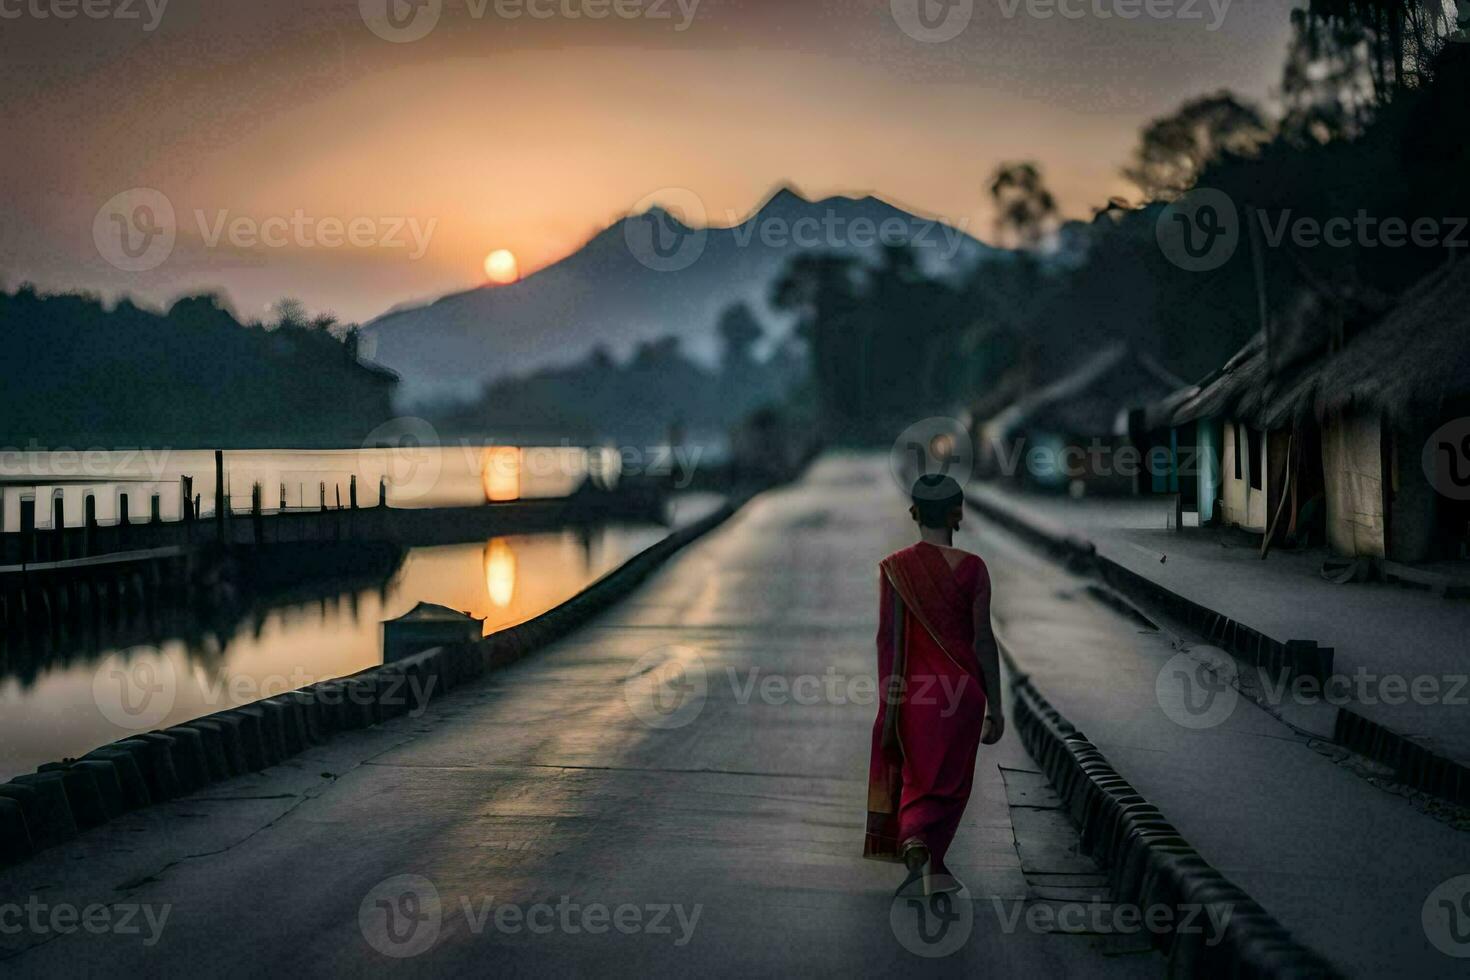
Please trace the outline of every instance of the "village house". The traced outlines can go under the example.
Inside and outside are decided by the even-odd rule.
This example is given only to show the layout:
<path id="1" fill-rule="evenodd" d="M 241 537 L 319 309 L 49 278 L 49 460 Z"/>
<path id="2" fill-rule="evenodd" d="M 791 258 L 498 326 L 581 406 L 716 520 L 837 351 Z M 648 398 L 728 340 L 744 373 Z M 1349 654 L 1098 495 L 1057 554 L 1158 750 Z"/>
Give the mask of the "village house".
<path id="1" fill-rule="evenodd" d="M 1141 492 L 1181 494 L 1183 509 L 1198 512 L 1200 524 L 1222 523 L 1279 540 L 1324 543 L 1346 557 L 1417 563 L 1465 556 L 1470 522 L 1470 410 L 1470 277 L 1455 263 L 1428 277 L 1383 314 L 1369 304 L 1316 300 L 1282 320 L 1270 337 L 1260 333 L 1214 375 L 1133 412 L 1131 430 L 1136 446 L 1171 448 L 1169 471 L 1139 486 Z"/>
<path id="2" fill-rule="evenodd" d="M 1033 490 L 1068 493 L 1072 496 L 1133 493 L 1143 462 L 1129 440 L 1128 409 L 1140 392 L 1160 399 L 1183 383 L 1147 355 L 1124 343 L 1116 343 L 1098 351 L 1069 373 L 1011 404 L 975 427 L 980 473 L 989 477 L 1002 476 Z"/>

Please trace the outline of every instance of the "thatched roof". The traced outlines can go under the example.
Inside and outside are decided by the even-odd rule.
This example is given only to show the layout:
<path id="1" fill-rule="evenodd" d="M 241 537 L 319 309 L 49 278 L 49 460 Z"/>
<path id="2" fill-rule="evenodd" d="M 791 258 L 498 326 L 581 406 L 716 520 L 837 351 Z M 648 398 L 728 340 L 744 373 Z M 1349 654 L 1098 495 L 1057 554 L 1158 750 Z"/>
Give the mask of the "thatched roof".
<path id="1" fill-rule="evenodd" d="M 1315 373 L 1316 408 L 1319 414 L 1357 407 L 1399 419 L 1436 417 L 1446 403 L 1470 397 L 1470 263 L 1460 261 L 1446 266 L 1411 288 L 1386 316 L 1349 342 L 1342 352 L 1324 362 Z"/>
<path id="2" fill-rule="evenodd" d="M 1355 406 L 1400 419 L 1434 417 L 1445 403 L 1470 396 L 1470 264 L 1456 263 L 1427 277 L 1373 324 L 1356 332 L 1337 354 L 1326 354 L 1324 335 L 1313 334 L 1312 317 L 1288 318 L 1272 341 L 1277 348 L 1269 358 L 1263 333 L 1255 336 L 1227 364 L 1197 385 L 1182 389 L 1147 406 L 1146 423 L 1149 430 L 1182 425 L 1206 417 L 1237 419 L 1260 429 L 1281 429 L 1304 419 Z M 1371 308 L 1359 303 L 1354 310 Z"/>
<path id="3" fill-rule="evenodd" d="M 997 438 L 1010 438 L 1023 430 L 1042 431 L 1073 436 L 1111 436 L 1126 433 L 1126 412 L 1141 399 L 1151 400 L 1164 397 L 1181 386 L 1182 382 L 1152 358 L 1121 341 L 1096 353 L 1070 373 L 1022 399 L 992 419 L 985 427 Z"/>

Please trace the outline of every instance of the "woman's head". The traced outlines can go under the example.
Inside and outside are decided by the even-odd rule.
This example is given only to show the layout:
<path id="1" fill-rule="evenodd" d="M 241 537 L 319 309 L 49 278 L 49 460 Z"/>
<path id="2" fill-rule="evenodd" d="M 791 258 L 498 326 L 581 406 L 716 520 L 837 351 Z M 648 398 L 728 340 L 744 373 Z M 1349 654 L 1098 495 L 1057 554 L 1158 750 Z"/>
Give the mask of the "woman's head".
<path id="1" fill-rule="evenodd" d="M 953 478 L 940 474 L 926 474 L 916 480 L 912 488 L 910 513 L 921 527 L 936 529 L 957 529 L 963 517 L 964 498 L 962 488 Z"/>

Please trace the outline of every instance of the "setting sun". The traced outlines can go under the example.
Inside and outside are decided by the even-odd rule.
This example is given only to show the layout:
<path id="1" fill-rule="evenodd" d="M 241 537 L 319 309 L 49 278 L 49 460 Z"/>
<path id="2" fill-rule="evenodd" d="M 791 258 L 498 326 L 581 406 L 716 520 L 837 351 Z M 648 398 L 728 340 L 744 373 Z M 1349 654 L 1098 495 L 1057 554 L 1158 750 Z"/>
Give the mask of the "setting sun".
<path id="1" fill-rule="evenodd" d="M 519 269 L 518 262 L 513 252 L 503 249 L 491 252 L 486 258 L 484 266 L 487 277 L 492 282 L 500 284 L 508 284 L 517 281 L 519 277 Z"/>

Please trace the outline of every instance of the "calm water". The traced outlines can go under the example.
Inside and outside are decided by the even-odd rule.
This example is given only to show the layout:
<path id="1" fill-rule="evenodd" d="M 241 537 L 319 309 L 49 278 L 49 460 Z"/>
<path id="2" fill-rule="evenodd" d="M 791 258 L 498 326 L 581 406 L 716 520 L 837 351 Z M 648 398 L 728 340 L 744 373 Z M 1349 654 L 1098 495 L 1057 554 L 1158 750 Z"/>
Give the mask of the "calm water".
<path id="1" fill-rule="evenodd" d="M 261 484 L 264 509 L 319 509 L 324 495 L 329 506 L 349 504 L 352 481 L 356 476 L 359 506 L 376 506 L 385 483 L 389 504 L 396 507 L 440 507 L 569 495 L 590 475 L 602 485 L 615 485 L 622 466 L 618 451 L 575 447 L 532 447 L 452 445 L 327 451 L 225 451 L 225 482 L 232 512 L 249 512 L 253 485 Z M 39 452 L 0 452 L 0 530 L 20 530 L 22 500 L 34 500 L 36 527 L 52 528 L 57 500 L 61 502 L 67 527 L 83 524 L 89 497 L 99 524 L 115 524 L 125 505 L 131 522 L 148 521 L 156 505 L 161 521 L 178 520 L 183 512 L 183 478 L 190 478 L 204 516 L 214 513 L 215 467 L 213 451 L 143 449 L 135 451 Z"/>
<path id="2" fill-rule="evenodd" d="M 380 583 L 334 591 L 329 584 L 310 598 L 292 598 L 255 611 L 224 637 L 177 639 L 89 650 L 59 649 L 39 671 L 0 677 L 0 780 L 141 731 L 163 727 L 382 663 L 381 622 L 407 612 L 423 600 L 483 616 L 487 633 L 519 623 L 553 607 L 669 532 L 660 526 L 609 526 L 600 528 L 497 538 L 479 543 L 409 549 L 396 569 L 387 568 Z M 720 501 L 708 495 L 687 495 L 672 502 L 671 523 L 682 526 L 710 512 Z M 119 707 L 124 688 L 133 693 L 129 711 Z M 136 691 L 156 692 L 143 703 Z"/>

